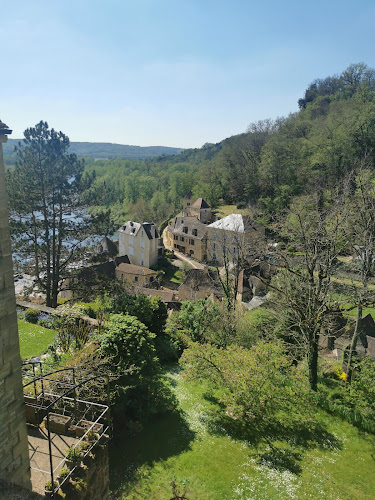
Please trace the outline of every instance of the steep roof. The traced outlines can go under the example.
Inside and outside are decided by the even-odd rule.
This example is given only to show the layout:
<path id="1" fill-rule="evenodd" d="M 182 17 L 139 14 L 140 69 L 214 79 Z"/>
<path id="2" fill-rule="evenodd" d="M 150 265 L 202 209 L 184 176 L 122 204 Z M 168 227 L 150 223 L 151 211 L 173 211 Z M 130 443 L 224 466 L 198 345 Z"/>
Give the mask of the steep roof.
<path id="1" fill-rule="evenodd" d="M 208 227 L 213 228 L 236 232 L 244 233 L 259 230 L 262 226 L 252 221 L 249 216 L 245 216 L 238 214 L 233 213 L 223 218 L 208 225 Z"/>
<path id="2" fill-rule="evenodd" d="M 187 217 L 175 217 L 169 225 L 168 229 L 174 234 L 184 236 L 189 236 L 195 238 L 202 239 L 205 235 L 207 230 L 207 226 L 201 222 L 194 216 Z M 188 228 L 188 232 L 186 234 L 183 230 L 184 226 Z M 197 236 L 193 235 L 193 230 L 196 230 Z"/>
<path id="3" fill-rule="evenodd" d="M 191 199 L 192 197 L 192 192 L 190 189 L 189 191 L 184 197 L 184 199 Z"/>
<path id="4" fill-rule="evenodd" d="M 99 242 L 98 249 L 99 252 L 101 247 L 102 251 L 103 252 L 107 252 L 111 254 L 117 254 L 118 250 L 117 245 L 110 239 L 106 236 Z"/>
<path id="5" fill-rule="evenodd" d="M 210 208 L 210 207 L 204 198 L 198 198 L 194 203 L 192 206 L 192 208 L 205 209 Z"/>
<path id="6" fill-rule="evenodd" d="M 140 229 L 143 229 L 148 239 L 156 239 L 160 238 L 159 232 L 156 227 L 153 223 L 144 222 L 143 224 L 132 221 L 127 221 L 124 225 L 119 228 L 119 231 L 122 231 L 129 235 L 138 235 Z M 155 236 L 153 236 L 152 228 L 156 229 L 154 230 Z"/>
<path id="7" fill-rule="evenodd" d="M 143 276 L 152 275 L 156 275 L 156 271 L 154 271 L 148 268 L 131 264 L 122 263 L 116 267 L 116 271 L 125 272 L 123 273 L 130 274 Z"/>

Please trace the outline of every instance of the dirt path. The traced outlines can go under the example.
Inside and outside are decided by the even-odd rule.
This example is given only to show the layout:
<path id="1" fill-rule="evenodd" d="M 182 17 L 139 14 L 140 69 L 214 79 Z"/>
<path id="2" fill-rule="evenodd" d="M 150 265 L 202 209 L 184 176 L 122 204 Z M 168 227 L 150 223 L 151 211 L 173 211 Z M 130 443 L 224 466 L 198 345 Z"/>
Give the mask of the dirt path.
<path id="1" fill-rule="evenodd" d="M 165 248 L 169 250 L 173 251 L 174 254 L 178 259 L 187 263 L 194 269 L 202 269 L 202 270 L 206 268 L 206 266 L 190 258 L 184 254 L 173 249 L 168 245 L 166 234 L 166 230 L 164 230 L 163 235 L 163 240 Z"/>

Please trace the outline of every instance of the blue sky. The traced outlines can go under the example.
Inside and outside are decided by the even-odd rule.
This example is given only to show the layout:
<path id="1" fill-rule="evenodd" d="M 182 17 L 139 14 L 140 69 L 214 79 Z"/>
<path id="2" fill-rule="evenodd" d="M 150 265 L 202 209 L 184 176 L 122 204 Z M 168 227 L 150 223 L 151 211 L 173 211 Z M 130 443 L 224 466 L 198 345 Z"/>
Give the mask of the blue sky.
<path id="1" fill-rule="evenodd" d="M 112 142 L 145 146 L 152 145 L 199 147 L 245 131 L 250 122 L 285 115 L 298 110 L 297 101 L 312 80 L 342 72 L 350 63 L 363 62 L 375 68 L 375 1 L 318 0 L 314 2 L 267 0 L 262 2 L 249 0 L 89 0 L 45 0 L 8 2 L 0 0 L 1 13 L 0 32 L 1 53 L 0 118 L 14 129 L 13 138 L 22 137 L 22 132 L 42 119 L 68 135 L 72 141 Z"/>

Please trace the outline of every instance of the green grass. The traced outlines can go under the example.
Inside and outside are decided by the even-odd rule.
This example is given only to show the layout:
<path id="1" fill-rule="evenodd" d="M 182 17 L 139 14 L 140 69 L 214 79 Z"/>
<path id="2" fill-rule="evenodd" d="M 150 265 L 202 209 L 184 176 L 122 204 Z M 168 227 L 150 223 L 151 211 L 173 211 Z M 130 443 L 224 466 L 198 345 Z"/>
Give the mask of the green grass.
<path id="1" fill-rule="evenodd" d="M 32 357 L 37 356 L 45 352 L 47 348 L 52 342 L 57 333 L 55 330 L 47 329 L 37 324 L 33 324 L 19 319 L 18 324 L 21 358 L 24 359 L 28 359 Z"/>
<path id="2" fill-rule="evenodd" d="M 251 211 L 247 208 L 243 209 L 239 209 L 234 205 L 220 205 L 222 206 L 218 206 L 215 210 L 219 216 L 224 217 L 225 217 L 233 213 L 238 213 L 244 215 L 251 215 Z"/>
<path id="3" fill-rule="evenodd" d="M 293 498 L 298 499 L 318 498 L 323 499 L 358 500 L 373 499 L 375 488 L 374 459 L 375 437 L 359 431 L 349 424 L 327 414 L 320 409 L 316 414 L 321 427 L 321 432 L 301 434 L 291 432 L 289 439 L 273 438 L 273 446 L 284 451 L 270 453 L 270 447 L 260 440 L 240 439 L 226 428 L 212 425 L 211 412 L 217 405 L 206 397 L 202 386 L 186 382 L 177 371 L 172 371 L 166 375 L 179 402 L 181 411 L 160 416 L 152 421 L 136 436 L 120 436 L 112 442 L 110 453 L 111 465 L 111 487 L 114 493 L 114 498 L 132 500 L 150 498 L 154 500 L 164 500 L 172 497 L 171 481 L 175 480 L 178 485 L 188 484 L 187 499 L 192 500 L 235 500 L 244 499 L 261 500 Z"/>

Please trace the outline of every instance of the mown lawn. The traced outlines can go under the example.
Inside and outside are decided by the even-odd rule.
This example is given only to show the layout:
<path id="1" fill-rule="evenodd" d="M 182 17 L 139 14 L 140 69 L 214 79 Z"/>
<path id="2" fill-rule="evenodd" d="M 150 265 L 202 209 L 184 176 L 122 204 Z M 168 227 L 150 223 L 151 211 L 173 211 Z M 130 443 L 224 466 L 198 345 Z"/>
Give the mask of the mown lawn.
<path id="1" fill-rule="evenodd" d="M 311 498 L 345 500 L 357 500 L 374 499 L 375 485 L 375 436 L 363 433 L 349 424 L 319 410 L 317 418 L 320 424 L 320 432 L 292 433 L 287 437 L 273 438 L 272 446 L 282 450 L 278 457 L 262 439 L 238 438 L 226 427 L 213 422 L 211 412 L 217 405 L 204 394 L 202 386 L 184 381 L 177 369 L 166 374 L 173 391 L 177 397 L 181 411 L 160 416 L 152 421 L 136 437 L 122 436 L 112 442 L 110 451 L 111 475 L 111 487 L 116 499 L 138 500 L 146 499 L 163 500 L 172 498 L 172 480 L 181 488 L 187 487 L 186 497 L 190 500 L 228 500 L 307 499 Z"/>
<path id="2" fill-rule="evenodd" d="M 221 218 L 225 217 L 233 213 L 238 213 L 244 215 L 251 215 L 251 211 L 247 208 L 243 209 L 238 209 L 236 205 L 221 205 L 216 208 L 218 209 L 214 209 Z"/>
<path id="3" fill-rule="evenodd" d="M 18 326 L 20 345 L 21 358 L 26 359 L 43 354 L 52 342 L 57 333 L 55 330 L 48 329 L 36 324 L 34 324 L 18 319 Z"/>

